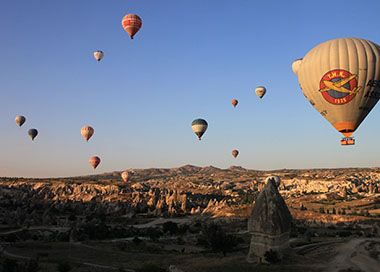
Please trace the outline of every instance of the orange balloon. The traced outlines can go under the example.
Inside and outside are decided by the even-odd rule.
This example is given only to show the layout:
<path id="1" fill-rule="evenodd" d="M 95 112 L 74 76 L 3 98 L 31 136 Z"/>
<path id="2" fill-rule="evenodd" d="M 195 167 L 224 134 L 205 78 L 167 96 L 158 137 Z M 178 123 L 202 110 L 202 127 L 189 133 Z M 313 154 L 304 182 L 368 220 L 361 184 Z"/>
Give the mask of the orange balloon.
<path id="1" fill-rule="evenodd" d="M 83 137 L 84 137 L 87 142 L 88 142 L 89 138 L 90 139 L 94 132 L 94 129 L 92 127 L 88 126 L 84 126 L 83 128 L 82 126 L 81 133 Z"/>
<path id="2" fill-rule="evenodd" d="M 91 165 L 92 165 L 95 170 L 99 164 L 100 164 L 101 160 L 99 157 L 95 156 L 91 157 L 89 161 Z"/>
<path id="3" fill-rule="evenodd" d="M 130 35 L 131 39 L 133 39 L 134 35 L 138 32 L 142 25 L 142 21 L 140 17 L 134 14 L 128 14 L 124 16 L 122 20 L 122 25 L 126 32 Z"/>
<path id="4" fill-rule="evenodd" d="M 237 106 L 238 102 L 238 100 L 234 99 L 231 101 L 231 103 L 235 108 Z"/>
<path id="5" fill-rule="evenodd" d="M 233 149 L 232 154 L 235 158 L 238 156 L 239 152 L 238 150 L 234 150 Z"/>

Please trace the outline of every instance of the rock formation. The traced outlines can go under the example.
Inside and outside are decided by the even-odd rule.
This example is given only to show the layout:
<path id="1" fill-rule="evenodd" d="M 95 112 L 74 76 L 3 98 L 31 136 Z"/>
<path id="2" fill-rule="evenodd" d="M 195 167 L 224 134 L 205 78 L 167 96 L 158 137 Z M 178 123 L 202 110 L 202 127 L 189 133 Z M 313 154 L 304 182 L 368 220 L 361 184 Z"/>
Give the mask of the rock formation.
<path id="1" fill-rule="evenodd" d="M 265 256 L 266 252 L 274 251 L 278 259 L 281 259 L 284 251 L 289 247 L 289 236 L 292 218 L 287 206 L 278 191 L 276 184 L 279 181 L 273 177 L 268 177 L 264 188 L 262 189 L 257 198 L 255 204 L 248 221 L 248 231 L 252 234 L 249 253 L 247 259 L 248 262 L 253 263 L 269 263 Z"/>

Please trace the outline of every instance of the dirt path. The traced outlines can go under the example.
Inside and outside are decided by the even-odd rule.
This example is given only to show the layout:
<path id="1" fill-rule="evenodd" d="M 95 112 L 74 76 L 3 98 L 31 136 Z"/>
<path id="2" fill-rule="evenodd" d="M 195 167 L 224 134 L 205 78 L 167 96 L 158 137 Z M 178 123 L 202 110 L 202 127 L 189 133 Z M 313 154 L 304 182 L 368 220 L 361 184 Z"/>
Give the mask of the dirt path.
<path id="1" fill-rule="evenodd" d="M 367 242 L 374 241 L 380 242 L 380 239 L 376 238 L 355 238 L 357 239 L 352 239 L 336 248 L 337 254 L 333 260 L 330 263 L 326 269 L 327 272 L 336 272 L 344 270 L 348 270 L 368 272 L 376 272 L 380 271 L 380 262 L 368 256 L 368 252 L 365 248 L 365 245 Z"/>

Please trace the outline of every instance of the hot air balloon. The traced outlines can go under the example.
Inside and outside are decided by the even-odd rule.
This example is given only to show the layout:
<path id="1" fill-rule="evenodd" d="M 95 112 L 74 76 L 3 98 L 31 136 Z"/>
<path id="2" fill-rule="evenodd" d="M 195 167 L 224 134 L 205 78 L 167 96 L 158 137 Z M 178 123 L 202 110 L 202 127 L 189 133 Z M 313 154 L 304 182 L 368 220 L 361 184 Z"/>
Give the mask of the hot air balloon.
<path id="1" fill-rule="evenodd" d="M 191 125 L 192 127 L 192 129 L 198 137 L 199 139 L 200 141 L 203 134 L 204 134 L 207 129 L 208 125 L 206 121 L 203 119 L 197 119 L 193 121 Z"/>
<path id="2" fill-rule="evenodd" d="M 262 86 L 260 86 L 256 88 L 255 91 L 256 94 L 261 100 L 262 98 L 265 94 L 266 92 L 266 88 Z"/>
<path id="3" fill-rule="evenodd" d="M 134 14 L 128 14 L 124 16 L 122 20 L 122 25 L 126 32 L 130 35 L 131 39 L 133 39 L 134 35 L 138 32 L 142 25 L 142 21 L 140 17 Z"/>
<path id="4" fill-rule="evenodd" d="M 307 53 L 303 59 L 297 60 L 292 66 L 293 70 L 298 77 L 300 86 L 306 98 L 318 112 L 334 126 L 336 130 L 342 133 L 345 137 L 341 142 L 342 145 L 348 145 L 355 144 L 352 135 L 378 101 L 380 97 L 380 46 L 368 40 L 357 38 L 341 38 L 325 42 L 317 46 Z"/>
<path id="5" fill-rule="evenodd" d="M 84 137 L 87 142 L 88 142 L 89 138 L 90 139 L 94 132 L 94 129 L 92 127 L 88 126 L 85 126 L 81 128 L 81 133 L 83 137 Z"/>
<path id="6" fill-rule="evenodd" d="M 238 156 L 239 152 L 238 150 L 234 150 L 233 149 L 232 154 L 235 158 Z"/>
<path id="7" fill-rule="evenodd" d="M 95 59 L 99 62 L 100 62 L 100 61 L 104 56 L 104 52 L 99 50 L 97 51 L 95 51 L 94 54 Z"/>
<path id="8" fill-rule="evenodd" d="M 133 172 L 129 171 L 126 171 L 122 172 L 121 176 L 124 181 L 124 182 L 128 182 L 131 178 L 133 176 Z"/>
<path id="9" fill-rule="evenodd" d="M 37 129 L 29 129 L 28 132 L 28 134 L 33 141 L 34 139 L 38 134 L 38 133 Z"/>
<path id="10" fill-rule="evenodd" d="M 92 156 L 94 157 L 91 157 L 89 161 L 93 168 L 96 169 L 99 164 L 101 161 L 102 160 L 98 157 L 96 156 Z"/>
<path id="11" fill-rule="evenodd" d="M 231 101 L 231 104 L 234 106 L 232 107 L 236 107 L 238 103 L 238 100 L 234 99 Z"/>
<path id="12" fill-rule="evenodd" d="M 25 117 L 20 115 L 21 116 L 16 116 L 15 120 L 16 122 L 19 126 L 20 127 L 25 123 L 26 119 Z"/>

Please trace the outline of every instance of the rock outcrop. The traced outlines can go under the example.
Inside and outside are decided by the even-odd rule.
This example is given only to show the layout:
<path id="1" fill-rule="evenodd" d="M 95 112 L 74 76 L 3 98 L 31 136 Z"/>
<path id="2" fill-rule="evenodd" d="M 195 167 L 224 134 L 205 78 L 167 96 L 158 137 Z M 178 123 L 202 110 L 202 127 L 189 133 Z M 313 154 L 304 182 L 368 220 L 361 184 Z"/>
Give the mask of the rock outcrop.
<path id="1" fill-rule="evenodd" d="M 268 177 L 265 186 L 261 191 L 258 196 L 248 222 L 248 231 L 252 234 L 249 253 L 247 259 L 248 262 L 253 263 L 267 263 L 270 261 L 265 256 L 267 252 L 275 252 L 276 258 L 281 259 L 284 251 L 289 247 L 289 237 L 292 218 L 287 206 L 278 191 L 276 184 L 279 183 L 278 178 Z"/>

